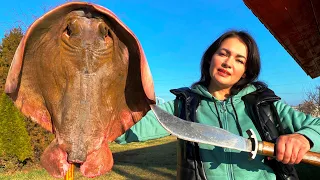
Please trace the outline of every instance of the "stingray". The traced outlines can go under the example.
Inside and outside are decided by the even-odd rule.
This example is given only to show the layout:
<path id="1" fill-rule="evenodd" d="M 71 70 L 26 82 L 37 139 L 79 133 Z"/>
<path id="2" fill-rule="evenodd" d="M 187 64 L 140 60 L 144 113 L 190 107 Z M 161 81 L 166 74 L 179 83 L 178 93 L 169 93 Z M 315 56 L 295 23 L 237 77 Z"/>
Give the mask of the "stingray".
<path id="1" fill-rule="evenodd" d="M 137 38 L 130 29 L 109 10 L 98 5 L 82 2 L 71 2 L 56 7 L 35 21 L 27 30 L 16 51 L 6 80 L 5 91 L 12 99 L 20 111 L 47 130 L 55 134 L 55 138 L 45 150 L 41 156 L 41 164 L 53 177 L 64 177 L 71 163 L 76 163 L 80 165 L 80 170 L 84 176 L 95 177 L 110 171 L 113 165 L 113 157 L 107 143 L 114 140 L 141 119 L 150 108 L 149 105 L 155 103 L 154 87 L 149 67 L 142 48 Z"/>

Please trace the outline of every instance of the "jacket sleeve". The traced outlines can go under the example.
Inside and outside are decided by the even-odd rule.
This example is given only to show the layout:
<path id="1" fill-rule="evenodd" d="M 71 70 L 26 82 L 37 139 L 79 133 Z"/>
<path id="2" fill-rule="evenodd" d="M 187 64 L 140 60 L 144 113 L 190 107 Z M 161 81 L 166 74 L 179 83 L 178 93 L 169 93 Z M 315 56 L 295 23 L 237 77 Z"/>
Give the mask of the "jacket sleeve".
<path id="1" fill-rule="evenodd" d="M 307 137 L 313 144 L 311 151 L 316 152 L 320 152 L 320 118 L 316 118 L 301 112 L 294 109 L 290 106 L 280 101 L 278 101 L 274 103 L 274 104 L 279 114 L 280 120 L 282 123 L 284 130 L 288 133 L 298 133 L 303 135 Z"/>
<path id="2" fill-rule="evenodd" d="M 123 134 L 116 139 L 115 142 L 120 144 L 124 144 L 132 142 L 146 141 L 148 140 L 155 139 L 171 135 L 160 125 L 160 124 L 156 118 L 155 115 L 151 109 L 143 118 Z M 159 105 L 160 108 L 171 114 L 173 114 L 174 110 L 174 100 L 164 103 Z"/>

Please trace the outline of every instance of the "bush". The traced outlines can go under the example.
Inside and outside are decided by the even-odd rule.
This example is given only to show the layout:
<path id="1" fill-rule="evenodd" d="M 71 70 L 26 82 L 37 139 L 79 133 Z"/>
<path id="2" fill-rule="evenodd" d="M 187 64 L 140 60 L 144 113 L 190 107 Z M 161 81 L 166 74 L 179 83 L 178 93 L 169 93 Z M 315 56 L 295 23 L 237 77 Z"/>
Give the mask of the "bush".
<path id="1" fill-rule="evenodd" d="M 38 163 L 40 161 L 40 157 L 43 152 L 45 149 L 51 142 L 54 138 L 54 134 L 48 131 L 43 128 L 38 124 L 30 120 L 31 119 L 26 118 L 25 121 L 27 130 L 29 135 L 31 139 L 31 144 L 33 151 L 34 159 L 34 163 Z"/>
<path id="2" fill-rule="evenodd" d="M 32 148 L 30 142 L 30 137 L 26 129 L 25 118 L 16 108 L 11 101 L 7 95 L 3 93 L 0 98 L 0 125 L 1 129 L 0 134 L 0 168 L 8 169 L 17 168 L 20 164 L 24 164 L 27 159 L 33 158 L 33 153 Z"/>

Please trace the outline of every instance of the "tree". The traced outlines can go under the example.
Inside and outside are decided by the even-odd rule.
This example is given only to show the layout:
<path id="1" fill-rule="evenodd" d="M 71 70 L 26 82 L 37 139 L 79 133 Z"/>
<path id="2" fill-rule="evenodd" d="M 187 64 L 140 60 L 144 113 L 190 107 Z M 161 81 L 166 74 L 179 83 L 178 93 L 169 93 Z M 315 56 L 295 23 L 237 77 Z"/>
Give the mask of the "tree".
<path id="1" fill-rule="evenodd" d="M 311 101 L 305 100 L 307 101 L 305 101 L 301 104 L 299 105 L 298 110 L 305 113 L 305 114 L 309 114 L 313 115 L 314 114 L 316 109 L 317 109 L 317 106 Z"/>
<path id="2" fill-rule="evenodd" d="M 16 50 L 23 36 L 22 30 L 19 26 L 18 28 L 14 28 L 7 34 L 4 35 L 6 36 L 2 39 L 2 43 L 0 46 L 0 90 L 2 91 L 4 88 L 5 83 L 8 72 L 13 58 Z"/>
<path id="3" fill-rule="evenodd" d="M 307 114 L 310 114 L 314 116 L 320 116 L 320 86 L 316 86 L 315 89 L 310 91 L 306 92 L 307 99 L 301 104 L 299 105 L 298 110 Z"/>
<path id="4" fill-rule="evenodd" d="M 27 132 L 24 117 L 16 108 L 12 102 L 7 95 L 3 93 L 0 98 L 0 125 L 1 129 L 0 134 L 0 166 L 6 166 L 9 164 L 14 164 L 16 165 L 24 161 L 33 157 L 33 151 L 30 142 L 30 137 Z"/>
<path id="5" fill-rule="evenodd" d="M 7 95 L 1 93 L 3 91 L 7 75 L 16 50 L 23 36 L 22 29 L 19 27 L 11 30 L 10 33 L 6 34 L 0 45 L 0 128 L 0 170 L 5 166 L 5 170 L 12 170 L 21 165 L 21 162 L 25 163 L 27 159 L 31 159 L 30 163 L 34 162 L 37 163 L 41 154 L 49 143 L 54 139 L 54 135 L 48 132 L 37 124 L 33 122 L 29 119 L 23 116 L 8 97 Z"/>
<path id="6" fill-rule="evenodd" d="M 320 94 L 319 96 L 320 92 L 320 87 L 319 85 L 315 87 L 315 90 L 307 92 L 306 94 L 307 96 L 307 100 L 313 102 L 316 107 L 315 108 L 315 114 L 312 115 L 317 116 L 319 116 L 320 114 Z"/>
<path id="7" fill-rule="evenodd" d="M 54 134 L 53 134 L 42 127 L 38 124 L 34 122 L 30 119 L 29 118 L 25 118 L 26 127 L 29 137 L 30 135 L 31 140 L 31 144 L 33 151 L 33 153 L 34 157 L 33 162 L 36 163 L 40 162 L 40 157 L 41 155 L 54 138 L 55 137 Z"/>

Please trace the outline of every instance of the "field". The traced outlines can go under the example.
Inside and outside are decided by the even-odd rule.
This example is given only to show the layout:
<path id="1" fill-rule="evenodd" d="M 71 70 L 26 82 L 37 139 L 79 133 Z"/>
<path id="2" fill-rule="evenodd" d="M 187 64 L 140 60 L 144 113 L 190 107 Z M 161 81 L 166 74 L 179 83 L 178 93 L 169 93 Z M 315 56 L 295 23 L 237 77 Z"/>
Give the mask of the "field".
<path id="1" fill-rule="evenodd" d="M 94 178 L 94 180 L 117 179 L 115 180 L 130 179 L 146 180 L 150 179 L 165 180 L 176 179 L 176 138 L 172 136 L 163 138 L 144 142 L 121 145 L 114 143 L 110 143 L 110 148 L 113 153 L 114 161 L 115 162 L 111 172 L 105 175 Z M 51 177 L 45 170 L 40 167 L 30 167 L 22 169 L 24 170 L 10 174 L 0 173 L 0 180 L 29 180 L 31 179 L 36 180 L 56 180 L 56 178 Z M 296 167 L 299 173 L 300 180 L 307 180 L 320 179 L 320 167 L 317 167 L 305 164 L 297 165 Z M 83 177 L 79 171 L 79 168 L 75 168 L 75 180 L 83 180 L 88 178 Z"/>
<path id="2" fill-rule="evenodd" d="M 113 153 L 114 160 L 114 164 L 113 168 L 111 172 L 105 175 L 94 178 L 92 179 L 96 180 L 113 179 L 119 180 L 126 179 L 149 179 L 166 180 L 175 179 L 176 175 L 176 137 L 171 136 L 159 139 L 147 141 L 148 142 L 133 143 L 122 145 L 114 143 L 110 143 L 110 148 Z M 36 180 L 54 180 L 58 179 L 50 176 L 43 168 L 39 167 L 30 167 L 22 170 L 22 171 L 11 174 L 6 174 L 0 173 L 0 180 L 29 180 L 31 179 Z M 79 171 L 79 168 L 75 168 L 75 180 L 83 180 L 88 178 L 83 177 Z"/>

